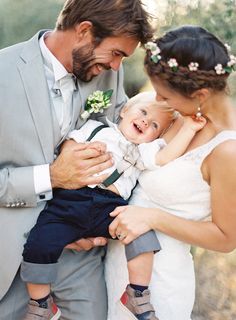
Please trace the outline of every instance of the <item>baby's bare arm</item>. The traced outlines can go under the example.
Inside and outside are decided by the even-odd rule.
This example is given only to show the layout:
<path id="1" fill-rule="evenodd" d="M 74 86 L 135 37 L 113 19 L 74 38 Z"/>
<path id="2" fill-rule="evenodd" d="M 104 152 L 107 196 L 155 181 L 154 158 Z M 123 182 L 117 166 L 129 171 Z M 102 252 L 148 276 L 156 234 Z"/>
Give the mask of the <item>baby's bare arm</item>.
<path id="1" fill-rule="evenodd" d="M 171 161 L 172 161 L 177 158 L 183 154 L 196 133 L 196 132 L 200 130 L 204 127 L 206 123 L 206 119 L 202 117 L 197 118 L 187 117 L 183 117 L 183 123 L 179 130 L 176 134 L 163 149 L 158 152 L 157 151 L 156 158 L 155 157 L 156 164 L 161 166 L 166 164 Z"/>

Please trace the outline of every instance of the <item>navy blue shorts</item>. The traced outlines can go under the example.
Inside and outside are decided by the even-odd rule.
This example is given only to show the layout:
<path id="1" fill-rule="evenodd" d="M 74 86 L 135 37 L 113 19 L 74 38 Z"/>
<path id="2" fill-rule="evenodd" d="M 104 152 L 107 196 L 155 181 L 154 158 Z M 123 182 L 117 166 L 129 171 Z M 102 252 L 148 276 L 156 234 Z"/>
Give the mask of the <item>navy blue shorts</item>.
<path id="1" fill-rule="evenodd" d="M 64 247 L 68 244 L 82 238 L 101 236 L 111 238 L 108 230 L 109 224 L 114 220 L 109 214 L 118 206 L 127 205 L 127 201 L 118 195 L 108 190 L 95 187 L 94 189 L 86 187 L 76 190 L 55 189 L 53 192 L 53 199 L 49 201 L 46 207 L 40 214 L 36 224 L 31 231 L 24 249 L 23 255 L 24 261 L 35 263 L 55 263 L 58 259 Z"/>

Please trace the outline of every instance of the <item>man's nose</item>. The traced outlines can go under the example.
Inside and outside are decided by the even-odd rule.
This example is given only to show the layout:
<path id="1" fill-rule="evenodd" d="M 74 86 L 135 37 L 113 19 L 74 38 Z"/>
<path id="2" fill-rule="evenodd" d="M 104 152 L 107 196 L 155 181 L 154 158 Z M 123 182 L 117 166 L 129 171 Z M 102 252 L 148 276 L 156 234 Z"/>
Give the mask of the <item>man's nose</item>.
<path id="1" fill-rule="evenodd" d="M 122 60 L 122 57 L 116 56 L 118 57 L 114 57 L 110 63 L 110 66 L 112 70 L 117 71 L 118 71 Z"/>

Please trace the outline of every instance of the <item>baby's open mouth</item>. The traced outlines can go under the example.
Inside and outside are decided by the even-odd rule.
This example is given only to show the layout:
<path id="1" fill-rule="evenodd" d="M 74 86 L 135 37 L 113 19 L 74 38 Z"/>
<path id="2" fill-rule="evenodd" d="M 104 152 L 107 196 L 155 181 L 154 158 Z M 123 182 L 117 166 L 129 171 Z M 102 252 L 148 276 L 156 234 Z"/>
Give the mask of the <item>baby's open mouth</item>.
<path id="1" fill-rule="evenodd" d="M 133 124 L 137 132 L 138 131 L 139 133 L 143 133 L 142 129 L 139 125 L 134 123 L 135 124 Z"/>

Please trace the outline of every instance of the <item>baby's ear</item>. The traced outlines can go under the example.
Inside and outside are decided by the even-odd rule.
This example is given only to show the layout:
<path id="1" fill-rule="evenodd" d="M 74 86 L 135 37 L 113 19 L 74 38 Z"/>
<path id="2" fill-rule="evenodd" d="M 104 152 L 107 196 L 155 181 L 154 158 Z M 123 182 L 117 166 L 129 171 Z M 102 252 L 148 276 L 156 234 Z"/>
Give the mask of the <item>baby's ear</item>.
<path id="1" fill-rule="evenodd" d="M 125 114 L 129 108 L 130 107 L 126 104 L 121 110 L 120 113 L 120 117 L 122 120 Z"/>

